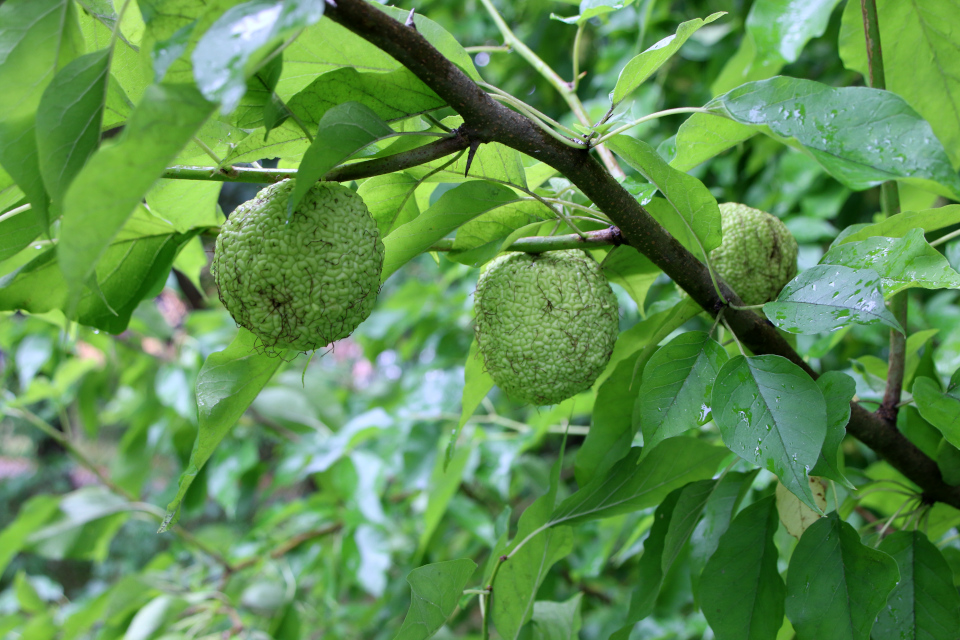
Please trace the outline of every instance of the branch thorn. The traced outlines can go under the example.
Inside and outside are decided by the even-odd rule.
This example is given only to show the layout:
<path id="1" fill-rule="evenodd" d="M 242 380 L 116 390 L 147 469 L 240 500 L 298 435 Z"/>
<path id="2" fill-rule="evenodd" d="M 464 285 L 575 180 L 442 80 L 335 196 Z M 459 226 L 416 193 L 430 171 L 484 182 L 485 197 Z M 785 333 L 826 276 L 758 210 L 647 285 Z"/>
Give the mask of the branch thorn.
<path id="1" fill-rule="evenodd" d="M 479 140 L 473 139 L 470 141 L 470 145 L 467 158 L 465 172 L 463 177 L 467 177 L 472 163 L 481 143 Z"/>
<path id="2" fill-rule="evenodd" d="M 414 21 L 415 13 L 415 9 L 411 9 L 407 17 L 405 22 L 405 26 L 412 28 L 416 31 L 417 29 Z"/>

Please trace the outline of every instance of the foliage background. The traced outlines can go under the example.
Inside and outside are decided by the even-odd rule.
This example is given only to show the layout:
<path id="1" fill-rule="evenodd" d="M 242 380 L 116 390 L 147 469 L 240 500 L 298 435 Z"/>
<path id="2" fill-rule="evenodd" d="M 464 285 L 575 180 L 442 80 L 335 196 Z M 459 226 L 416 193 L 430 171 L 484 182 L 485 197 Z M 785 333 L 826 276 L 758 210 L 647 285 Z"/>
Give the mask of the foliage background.
<path id="1" fill-rule="evenodd" d="M 237 328 L 219 304 L 207 267 L 214 236 L 206 233 L 188 243 L 160 292 L 137 305 L 128 329 L 116 336 L 65 322 L 55 314 L 5 314 L 0 329 L 0 362 L 6 412 L 0 426 L 0 560 L 10 560 L 0 579 L 0 635 L 27 638 L 200 638 L 205 637 L 394 638 L 409 604 L 408 572 L 427 563 L 470 557 L 483 566 L 504 531 L 546 488 L 567 427 L 571 429 L 561 470 L 561 498 L 572 490 L 573 460 L 591 418 L 592 394 L 543 410 L 516 405 L 495 389 L 470 423 L 449 471 L 442 472 L 444 447 L 457 420 L 472 329 L 472 293 L 479 271 L 440 257 L 422 255 L 387 281 L 371 319 L 327 353 L 285 362 L 200 473 L 184 500 L 179 532 L 156 535 L 158 507 L 173 498 L 197 433 L 195 381 L 206 356 L 228 346 Z M 697 32 L 671 61 L 633 95 L 632 114 L 700 104 L 746 80 L 780 73 L 836 86 L 862 85 L 862 76 L 844 66 L 838 48 L 844 4 L 827 1 L 798 22 L 811 38 L 786 61 L 771 22 L 744 33 L 751 7 L 789 5 L 785 2 L 644 0 L 590 21 L 583 34 L 580 95 L 592 117 L 599 118 L 609 105 L 608 94 L 625 62 L 691 19 L 724 10 L 729 15 Z M 780 216 L 800 241 L 800 269 L 815 265 L 839 229 L 876 218 L 878 190 L 851 192 L 804 155 L 759 135 L 693 170 L 718 200 L 743 202 Z M 540 589 L 539 600 L 568 603 L 561 611 L 584 640 L 609 637 L 619 626 L 642 567 L 643 541 L 654 519 L 651 507 L 576 527 L 571 552 L 554 567 Z M 854 377 L 861 400 L 879 399 L 884 389 L 887 330 L 857 325 L 838 334 L 797 337 L 798 348 L 821 371 L 844 371 Z M 945 378 L 960 366 L 960 312 L 956 291 L 920 291 L 910 297 L 913 369 Z M 697 576 L 704 559 L 687 546 L 667 573 L 652 615 L 640 623 L 634 638 L 712 638 L 698 606 Z M 519 37 L 566 79 L 573 73 L 570 53 L 576 28 L 549 17 L 574 14 L 577 6 L 548 0 L 519 0 L 498 6 Z M 574 122 L 554 89 L 515 53 L 474 53 L 484 78 L 570 126 Z M 449 29 L 464 46 L 501 45 L 500 35 L 478 1 L 423 0 L 416 10 Z M 903 497 L 884 492 L 856 501 L 840 486 L 841 513 L 872 543 L 880 524 L 900 508 Z M 677 301 L 678 289 L 662 274 L 653 282 L 641 308 L 617 285 L 624 331 Z M 960 584 L 959 512 L 937 504 L 926 526 Z M 906 480 L 849 437 L 843 444 L 848 477 L 861 487 L 878 479 Z M 773 494 L 777 482 L 766 470 L 752 475 L 746 465 L 731 472 L 749 505 Z M 471 637 L 480 634 L 478 607 L 465 596 L 462 608 L 437 637 Z M 217 218 L 256 193 L 255 185 L 224 184 L 215 211 L 208 190 L 204 206 Z M 649 122 L 630 133 L 655 146 L 669 142 L 686 115 Z M 35 426 L 46 422 L 135 501 L 118 498 L 60 442 Z M 9 559 L 1 543 L 15 540 L 25 513 L 48 523 Z M 936 195 L 905 187 L 902 209 L 918 210 L 942 203 Z M 932 439 L 914 407 L 905 407 L 902 420 L 921 442 Z M 783 570 L 796 543 L 781 525 L 775 534 Z M 944 248 L 954 268 L 960 268 L 960 243 Z M 543 624 L 526 630 L 537 637 L 562 637 Z M 746 48 L 751 37 L 757 51 L 751 66 Z M 429 201 L 454 185 L 440 184 Z M 793 637 L 788 621 L 779 637 Z M 686 328 L 710 328 L 701 319 Z"/>

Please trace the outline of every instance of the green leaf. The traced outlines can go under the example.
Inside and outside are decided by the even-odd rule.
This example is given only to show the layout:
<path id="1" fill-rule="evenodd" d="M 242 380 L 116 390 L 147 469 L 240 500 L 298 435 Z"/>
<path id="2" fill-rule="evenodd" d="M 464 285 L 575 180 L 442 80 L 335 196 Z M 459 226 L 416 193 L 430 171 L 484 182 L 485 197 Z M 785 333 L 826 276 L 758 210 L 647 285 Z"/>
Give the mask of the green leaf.
<path id="1" fill-rule="evenodd" d="M 863 545 L 855 529 L 840 519 L 836 512 L 831 512 L 828 516 L 821 518 L 805 531 L 792 554 L 787 574 L 786 614 L 796 630 L 798 637 L 821 638 L 847 638 L 851 640 L 868 640 L 876 616 L 883 607 L 898 580 L 897 564 L 889 555 Z"/>
<path id="2" fill-rule="evenodd" d="M 612 636 L 612 640 L 626 640 L 635 624 L 652 613 L 664 579 L 699 520 L 705 506 L 717 484 L 714 480 L 700 480 L 675 490 L 667 496 L 654 514 L 654 522 L 644 543 L 643 555 L 639 563 L 639 579 L 632 595 L 625 625 Z"/>
<path id="3" fill-rule="evenodd" d="M 288 217 L 291 216 L 296 207 L 315 182 L 319 180 L 336 165 L 343 162 L 368 145 L 382 139 L 395 135 L 394 131 L 370 109 L 361 103 L 348 102 L 328 110 L 320 120 L 316 136 L 304 155 L 297 172 L 295 187 L 288 200 L 287 207 Z"/>
<path id="4" fill-rule="evenodd" d="M 695 113 L 680 126 L 675 139 L 673 151 L 669 163 L 675 169 L 685 172 L 754 136 L 758 132 L 751 127 L 731 120 L 719 118 L 711 114 Z"/>
<path id="5" fill-rule="evenodd" d="M 681 47 L 697 30 L 723 16 L 727 12 L 716 12 L 704 19 L 695 19 L 681 23 L 674 35 L 668 36 L 633 58 L 627 63 L 621 72 L 611 97 L 614 106 L 618 104 L 638 87 L 678 51 Z"/>
<path id="6" fill-rule="evenodd" d="M 851 189 L 862 190 L 890 180 L 900 180 L 947 197 L 960 198 L 960 178 L 952 168 L 942 145 L 926 122 L 900 97 L 889 92 L 863 87 L 834 88 L 814 81 L 779 76 L 771 79 L 745 84 L 711 101 L 705 108 L 716 114 L 753 128 L 806 153 L 835 178 Z"/>
<path id="7" fill-rule="evenodd" d="M 881 43 L 892 43 L 884 46 L 883 59 L 886 89 L 902 96 L 925 118 L 930 122 L 934 132 L 943 143 L 955 166 L 960 166 L 960 80 L 956 73 L 957 44 L 955 35 L 960 26 L 960 4 L 955 0 L 905 4 L 896 0 L 876 0 Z M 849 3 L 844 11 L 838 42 L 840 56 L 845 66 L 868 77 L 868 67 L 862 14 L 855 3 Z"/>
<path id="8" fill-rule="evenodd" d="M 230 8 L 220 16 L 199 40 L 191 55 L 197 87 L 208 100 L 219 103 L 222 113 L 229 114 L 236 108 L 246 90 L 246 79 L 250 64 L 260 52 L 281 42 L 285 38 L 321 19 L 326 4 L 321 0 L 251 0 Z"/>
<path id="9" fill-rule="evenodd" d="M 638 464 L 640 448 L 631 448 L 629 454 L 613 466 L 605 475 L 595 477 L 559 505 L 550 518 L 551 524 L 573 524 L 632 512 L 657 504 L 671 491 L 688 483 L 712 476 L 718 464 L 727 454 L 725 450 L 694 438 L 681 436 L 663 441 Z"/>
<path id="10" fill-rule="evenodd" d="M 0 5 L 0 87 L 4 87 L 0 94 L 0 163 L 26 195 L 38 223 L 44 230 L 48 225 L 48 199 L 41 174 L 35 132 L 35 117 L 44 90 L 58 71 L 83 51 L 84 43 L 77 22 L 76 8 L 72 0 L 9 0 Z"/>
<path id="11" fill-rule="evenodd" d="M 899 582 L 887 598 L 887 606 L 882 608 L 873 627 L 872 636 L 875 640 L 917 640 L 924 638 L 950 637 L 960 629 L 960 596 L 953 582 L 952 574 L 944 556 L 921 531 L 898 531 L 884 538 L 878 548 L 893 557 L 897 564 L 900 574 Z"/>
<path id="12" fill-rule="evenodd" d="M 236 423 L 283 362 L 282 357 L 272 357 L 258 351 L 258 338 L 244 328 L 240 328 L 237 335 L 228 347 L 207 357 L 199 372 L 196 387 L 199 422 L 198 432 L 187 468 L 180 476 L 178 492 L 167 508 L 167 514 L 160 528 L 161 533 L 176 520 L 182 500 L 193 481 L 220 442 Z"/>
<path id="13" fill-rule="evenodd" d="M 414 257 L 427 250 L 433 242 L 445 236 L 463 224 L 486 212 L 516 201 L 517 197 L 513 190 L 501 185 L 485 181 L 470 181 L 446 192 L 433 205 L 414 220 L 398 228 L 384 239 L 385 253 L 382 281 L 386 281 L 388 277 Z"/>
<path id="14" fill-rule="evenodd" d="M 474 338 L 471 343 L 464 368 L 465 381 L 462 396 L 460 417 L 456 428 L 448 445 L 445 457 L 445 464 L 449 464 L 453 457 L 455 447 L 463 427 L 482 402 L 494 385 L 493 380 L 487 372 L 480 354 L 477 340 Z"/>
<path id="15" fill-rule="evenodd" d="M 935 458 L 939 469 L 944 481 L 948 484 L 954 486 L 960 485 L 960 449 L 944 439 L 941 439 L 937 447 Z"/>
<path id="16" fill-rule="evenodd" d="M 645 301 L 648 291 L 661 272 L 659 268 L 648 258 L 634 248 L 625 245 L 616 247 L 605 256 L 601 265 L 603 271 L 609 281 L 622 286 L 636 303 L 641 316 L 645 317 Z"/>
<path id="17" fill-rule="evenodd" d="M 4 218 L 9 212 L 0 215 L 0 262 L 7 260 L 20 252 L 43 232 L 45 227 L 41 224 L 32 208 Z"/>
<path id="18" fill-rule="evenodd" d="M 487 612 L 503 640 L 517 640 L 522 628 L 532 617 L 537 591 L 552 566 L 572 550 L 573 535 L 570 527 L 556 526 L 550 520 L 550 514 L 554 510 L 561 460 L 557 461 L 551 474 L 550 489 L 526 509 L 519 519 L 517 536 L 503 554 L 510 558 L 502 563 L 493 584 Z"/>
<path id="19" fill-rule="evenodd" d="M 532 618 L 534 640 L 577 640 L 582 623 L 580 610 L 583 593 L 578 593 L 564 602 L 538 601 L 534 603 L 534 610 Z"/>
<path id="20" fill-rule="evenodd" d="M 826 477 L 852 488 L 851 484 L 842 474 L 838 461 L 840 446 L 845 435 L 851 412 L 851 402 L 856 392 L 856 383 L 849 375 L 836 371 L 823 373 L 815 382 L 823 394 L 826 403 L 827 417 L 827 430 L 824 443 L 817 461 L 809 475 Z"/>
<path id="21" fill-rule="evenodd" d="M 156 85 L 149 88 L 124 130 L 119 142 L 102 148 L 93 155 L 72 183 L 64 198 L 59 260 L 72 299 L 78 298 L 83 284 L 94 270 L 105 251 L 131 214 L 165 168 L 211 113 L 213 106 L 201 98 L 195 89 L 185 86 Z"/>
<path id="22" fill-rule="evenodd" d="M 883 236 L 891 238 L 898 238 L 903 237 L 913 230 L 919 228 L 927 232 L 934 231 L 960 223 L 960 204 L 949 204 L 942 207 L 917 211 L 904 211 L 874 224 L 870 224 L 836 241 L 833 247 L 848 243 L 863 241 L 875 236 Z"/>
<path id="23" fill-rule="evenodd" d="M 702 610 L 718 640 L 774 640 L 783 622 L 785 586 L 777 567 L 779 555 L 774 539 L 779 523 L 774 496 L 769 496 L 750 505 L 737 515 L 719 541 L 716 551 L 708 561 L 701 577 L 700 588 Z"/>
<path id="24" fill-rule="evenodd" d="M 681 434 L 704 423 L 709 420 L 711 395 L 717 374 L 728 358 L 726 351 L 705 332 L 691 331 L 680 335 L 661 347 L 650 359 L 645 367 L 637 405 L 639 412 L 640 429 L 643 434 L 645 447 L 651 448 L 661 441 Z"/>
<path id="25" fill-rule="evenodd" d="M 422 558 L 436 529 L 447 510 L 450 501 L 459 489 L 466 465 L 471 452 L 471 447 L 467 446 L 459 448 L 448 460 L 445 456 L 437 456 L 429 483 L 429 491 L 427 499 L 427 505 L 422 517 L 422 530 L 420 535 L 416 554 L 418 558 Z"/>
<path id="26" fill-rule="evenodd" d="M 52 213 L 58 216 L 66 189 L 99 145 L 100 136 L 109 80 L 110 51 L 106 49 L 78 57 L 59 71 L 44 92 L 36 115 L 36 134 L 40 168 L 51 203 Z"/>
<path id="27" fill-rule="evenodd" d="M 885 295 L 889 297 L 909 287 L 921 287 L 929 289 L 950 288 L 960 288 L 960 274 L 953 269 L 942 254 L 926 242 L 922 229 L 916 228 L 909 231 L 901 238 L 873 237 L 857 242 L 847 243 L 831 248 L 821 260 L 824 264 L 842 265 L 854 269 L 872 269 L 881 275 Z"/>
<path id="28" fill-rule="evenodd" d="M 26 501 L 20 508 L 15 519 L 3 528 L 0 532 L 0 574 L 4 571 L 14 557 L 25 545 L 32 534 L 46 523 L 57 512 L 60 502 L 60 496 L 46 495 L 37 495 Z"/>
<path id="29" fill-rule="evenodd" d="M 946 392 L 941 391 L 937 382 L 930 378 L 921 376 L 914 381 L 913 390 L 914 400 L 922 417 L 933 426 L 940 430 L 946 440 L 955 446 L 960 447 L 960 422 L 957 418 L 960 414 L 960 393 L 956 389 Z"/>
<path id="30" fill-rule="evenodd" d="M 652 147 L 642 141 L 620 134 L 607 141 L 606 145 L 625 160 L 646 179 L 656 186 L 669 204 L 673 214 L 665 219 L 658 219 L 682 244 L 699 256 L 703 250 L 709 251 L 719 246 L 721 242 L 720 212 L 716 201 L 710 192 L 699 180 L 668 165 Z"/>
<path id="31" fill-rule="evenodd" d="M 873 324 L 880 323 L 903 333 L 903 329 L 885 305 L 880 275 L 874 269 L 861 265 L 857 268 L 832 264 L 824 264 L 808 268 L 786 285 L 776 300 L 765 304 L 763 310 L 768 319 L 779 328 L 790 333 L 807 334 L 834 331 L 850 324 Z"/>
<path id="32" fill-rule="evenodd" d="M 616 462 L 629 453 L 635 431 L 632 418 L 634 402 L 639 388 L 635 380 L 636 361 L 642 354 L 639 350 L 616 364 L 614 371 L 598 386 L 591 427 L 575 457 L 575 471 L 578 484 L 582 487 L 599 475 L 604 475 Z"/>
<path id="33" fill-rule="evenodd" d="M 126 329 L 132 314 L 141 300 L 153 292 L 156 296 L 166 279 L 179 249 L 197 233 L 180 234 L 139 207 L 105 252 L 88 284 L 94 285 L 85 289 L 75 304 L 71 304 L 68 283 L 63 274 L 60 247 L 50 248 L 26 264 L 0 279 L 0 309 L 17 309 L 33 313 L 44 313 L 57 308 L 82 324 L 118 334 Z"/>
<path id="34" fill-rule="evenodd" d="M 214 182 L 161 179 L 156 182 L 144 198 L 152 214 L 167 222 L 179 232 L 187 232 L 196 228 L 219 227 L 224 221 L 224 216 L 219 210 L 217 204 L 222 185 Z"/>
<path id="35" fill-rule="evenodd" d="M 750 357 L 735 356 L 723 366 L 717 376 L 713 391 L 713 415 L 727 447 L 742 458 L 775 473 L 783 484 L 807 505 L 819 512 L 807 483 L 807 472 L 816 463 L 825 438 L 827 427 L 826 405 L 822 393 L 815 383 L 799 366 L 780 356 L 766 355 Z"/>
<path id="36" fill-rule="evenodd" d="M 414 26 L 424 38 L 448 60 L 457 66 L 474 81 L 481 81 L 482 79 L 475 67 L 472 58 L 454 36 L 437 23 L 420 14 L 414 14 Z M 406 23 L 410 12 L 409 9 L 376 4 L 375 7 L 402 23 Z"/>
<path id="37" fill-rule="evenodd" d="M 16 597 L 21 610 L 29 613 L 36 614 L 41 612 L 47 609 L 47 604 L 40 595 L 28 579 L 26 574 L 23 570 L 19 570 L 15 576 L 13 585 Z"/>
<path id="38" fill-rule="evenodd" d="M 385 73 L 362 73 L 353 68 L 343 68 L 323 74 L 290 99 L 287 106 L 308 128 L 317 125 L 326 111 L 345 102 L 358 102 L 365 105 L 384 120 L 397 120 L 443 107 L 445 103 L 426 85 L 411 72 L 405 68 Z"/>
<path id="39" fill-rule="evenodd" d="M 431 637 L 441 628 L 456 609 L 461 595 L 468 581 L 475 571 L 477 566 L 471 559 L 460 559 L 426 565 L 413 570 L 407 575 L 407 581 L 411 587 L 411 606 L 395 640 L 424 640 Z"/>
<path id="40" fill-rule="evenodd" d="M 730 523 L 760 470 L 756 469 L 748 472 L 729 472 L 720 479 L 704 508 L 704 513 L 690 537 L 690 550 L 691 575 L 693 590 L 697 592 L 703 569 L 716 550 L 721 537 L 728 529 Z"/>
<path id="41" fill-rule="evenodd" d="M 414 192 L 421 183 L 405 172 L 395 172 L 385 175 L 375 176 L 365 181 L 359 186 L 357 193 L 362 197 L 378 227 L 381 237 L 385 237 L 397 228 L 416 218 L 420 213 Z"/>
<path id="42" fill-rule="evenodd" d="M 452 251 L 447 253 L 448 258 L 469 266 L 479 267 L 496 257 L 500 252 L 505 239 L 518 230 L 534 223 L 554 217 L 554 212 L 540 202 L 533 200 L 513 202 L 484 213 L 465 223 L 457 229 Z"/>
<path id="43" fill-rule="evenodd" d="M 840 0 L 759 0 L 752 5 L 745 24 L 745 35 L 738 50 L 725 66 L 711 87 L 714 94 L 723 93 L 746 82 L 761 80 L 774 76 L 787 63 L 796 62 L 807 41 L 822 36 L 826 29 L 832 12 Z"/>
<path id="44" fill-rule="evenodd" d="M 625 624 L 611 636 L 611 640 L 628 640 L 635 624 L 652 613 L 655 602 L 661 588 L 664 576 L 663 564 L 665 541 L 675 509 L 684 489 L 678 488 L 665 497 L 655 512 L 653 523 L 643 546 L 643 554 L 638 564 L 639 574 L 636 587 L 632 593 Z"/>

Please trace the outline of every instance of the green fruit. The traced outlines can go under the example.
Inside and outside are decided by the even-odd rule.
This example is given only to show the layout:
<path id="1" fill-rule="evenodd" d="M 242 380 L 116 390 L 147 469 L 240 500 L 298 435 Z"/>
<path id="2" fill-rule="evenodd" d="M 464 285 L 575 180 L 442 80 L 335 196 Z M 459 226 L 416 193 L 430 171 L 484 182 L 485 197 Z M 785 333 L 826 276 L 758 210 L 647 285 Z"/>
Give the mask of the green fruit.
<path id="1" fill-rule="evenodd" d="M 747 305 L 758 305 L 775 299 L 784 286 L 796 276 L 798 247 L 795 239 L 783 223 L 776 217 L 760 210 L 736 203 L 721 203 L 720 208 L 723 239 L 722 245 L 710 253 L 711 261 L 714 268 Z"/>
<path id="2" fill-rule="evenodd" d="M 604 369 L 610 358 L 619 330 L 618 304 L 615 296 L 596 262 L 578 249 L 540 254 L 510 253 L 497 258 L 480 277 L 475 295 L 476 337 L 487 371 L 499 387 L 511 398 L 535 405 L 555 404 L 589 388 Z"/>
<path id="3" fill-rule="evenodd" d="M 379 289 L 384 253 L 377 226 L 360 196 L 337 183 L 317 182 L 304 197 L 288 221 L 287 203 L 295 182 L 287 180 L 262 189 L 255 198 L 241 205 L 230 216 L 217 239 L 212 270 L 218 285 L 221 300 L 236 322 L 259 337 L 266 351 L 274 353 L 287 349 L 306 351 L 317 349 L 349 335 L 372 311 Z"/>

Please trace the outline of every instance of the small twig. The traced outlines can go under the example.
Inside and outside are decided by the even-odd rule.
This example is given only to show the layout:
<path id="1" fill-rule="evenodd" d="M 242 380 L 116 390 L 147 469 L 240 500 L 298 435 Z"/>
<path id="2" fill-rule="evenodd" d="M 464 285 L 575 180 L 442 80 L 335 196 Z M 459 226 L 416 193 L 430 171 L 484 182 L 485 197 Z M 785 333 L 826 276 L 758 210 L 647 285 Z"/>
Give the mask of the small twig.
<path id="1" fill-rule="evenodd" d="M 605 134 L 596 140 L 593 144 L 601 144 L 605 141 L 630 129 L 643 123 L 670 115 L 688 113 L 702 113 L 711 114 L 711 112 L 702 108 L 692 107 L 680 107 L 656 112 L 640 118 L 615 129 Z"/>
<path id="2" fill-rule="evenodd" d="M 0 215 L 0 222 L 2 222 L 28 210 L 32 208 L 31 204 L 27 203 L 19 207 L 14 208 Z"/>
<path id="3" fill-rule="evenodd" d="M 508 52 L 512 51 L 512 47 L 505 45 L 499 45 L 489 46 L 484 45 L 480 46 L 464 47 L 465 51 L 469 53 L 491 52 Z"/>
<path id="4" fill-rule="evenodd" d="M 930 242 L 931 247 L 936 247 L 946 243 L 955 238 L 960 237 L 960 229 L 958 229 L 941 237 L 934 241 Z"/>
<path id="5" fill-rule="evenodd" d="M 746 356 L 745 352 L 741 343 L 735 333 L 729 325 L 726 319 L 722 320 L 724 326 L 731 335 L 733 339 L 736 343 L 741 355 Z"/>

